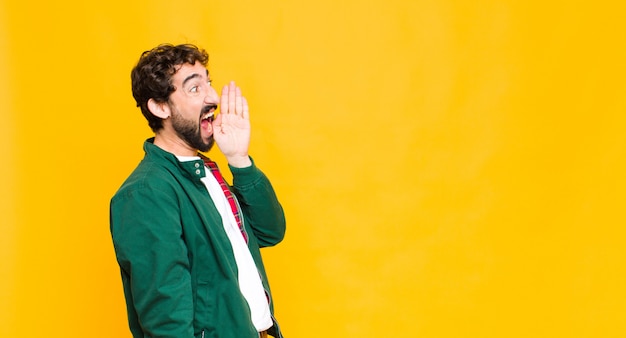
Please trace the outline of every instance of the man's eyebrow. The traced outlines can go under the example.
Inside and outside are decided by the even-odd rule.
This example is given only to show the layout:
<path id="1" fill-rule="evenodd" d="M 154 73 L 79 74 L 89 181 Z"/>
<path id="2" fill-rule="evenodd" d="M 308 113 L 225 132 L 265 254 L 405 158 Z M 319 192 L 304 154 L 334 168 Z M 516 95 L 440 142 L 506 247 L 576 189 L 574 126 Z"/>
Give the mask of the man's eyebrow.
<path id="1" fill-rule="evenodd" d="M 192 74 L 183 80 L 182 86 L 184 87 L 187 82 L 195 78 L 200 77 L 201 76 L 197 73 L 193 73 L 195 74 Z M 207 68 L 206 73 L 208 79 L 209 77 L 209 72 Z"/>
<path id="2" fill-rule="evenodd" d="M 200 75 L 196 73 L 194 73 L 187 77 L 183 80 L 182 85 L 184 87 L 186 83 L 195 78 L 201 77 L 200 76 Z"/>

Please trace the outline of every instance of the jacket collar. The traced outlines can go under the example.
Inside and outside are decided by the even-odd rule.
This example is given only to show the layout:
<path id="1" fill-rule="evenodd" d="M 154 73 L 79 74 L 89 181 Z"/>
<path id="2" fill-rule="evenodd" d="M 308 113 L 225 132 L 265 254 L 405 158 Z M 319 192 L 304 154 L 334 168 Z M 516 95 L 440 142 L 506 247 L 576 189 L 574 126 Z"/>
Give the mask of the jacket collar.
<path id="1" fill-rule="evenodd" d="M 143 147 L 146 154 L 146 158 L 152 159 L 161 163 L 167 163 L 168 167 L 175 168 L 181 172 L 190 179 L 195 182 L 201 183 L 200 179 L 206 176 L 204 161 L 200 157 L 196 160 L 182 162 L 173 154 L 162 149 L 154 144 L 154 137 L 153 137 L 146 140 Z"/>

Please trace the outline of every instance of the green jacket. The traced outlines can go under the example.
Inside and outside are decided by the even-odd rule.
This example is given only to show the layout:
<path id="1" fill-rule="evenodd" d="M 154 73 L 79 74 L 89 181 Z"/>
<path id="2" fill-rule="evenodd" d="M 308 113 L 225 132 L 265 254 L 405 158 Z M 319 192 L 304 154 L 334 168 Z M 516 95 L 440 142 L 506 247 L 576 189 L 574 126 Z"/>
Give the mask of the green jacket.
<path id="1" fill-rule="evenodd" d="M 117 260 L 120 266 L 130 329 L 134 337 L 160 337 L 183 338 L 189 337 L 250 338 L 259 336 L 250 319 L 249 308 L 239 289 L 237 278 L 238 272 L 231 246 L 223 227 L 221 218 L 200 178 L 205 175 L 203 161 L 179 162 L 175 156 L 154 145 L 152 138 L 144 143 L 145 157 L 112 198 L 110 208 L 110 227 Z M 234 177 L 232 189 L 242 209 L 245 229 L 249 237 L 248 246 L 254 259 L 269 297 L 270 291 L 259 248 L 276 245 L 284 238 L 285 222 L 283 210 L 268 179 L 254 164 L 246 168 L 229 167 Z M 276 321 L 270 333 L 277 337 L 281 337 Z M 269 303 L 273 314 L 273 303 Z"/>

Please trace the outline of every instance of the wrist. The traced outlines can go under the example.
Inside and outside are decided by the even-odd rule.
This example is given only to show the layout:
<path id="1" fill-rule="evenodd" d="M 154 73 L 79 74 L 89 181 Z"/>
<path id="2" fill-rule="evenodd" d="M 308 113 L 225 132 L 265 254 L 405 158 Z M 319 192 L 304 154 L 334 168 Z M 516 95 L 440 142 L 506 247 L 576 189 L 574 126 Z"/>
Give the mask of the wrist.
<path id="1" fill-rule="evenodd" d="M 246 156 L 235 156 L 227 157 L 227 161 L 230 166 L 237 168 L 243 168 L 248 167 L 252 165 L 252 163 L 249 156 L 245 155 Z"/>

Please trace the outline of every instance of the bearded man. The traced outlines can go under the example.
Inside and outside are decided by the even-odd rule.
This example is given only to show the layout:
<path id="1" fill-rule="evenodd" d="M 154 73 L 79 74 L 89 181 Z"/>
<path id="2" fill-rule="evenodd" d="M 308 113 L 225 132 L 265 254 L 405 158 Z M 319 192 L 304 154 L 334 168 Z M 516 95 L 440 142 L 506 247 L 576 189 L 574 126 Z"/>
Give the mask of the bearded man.
<path id="1" fill-rule="evenodd" d="M 131 73 L 132 93 L 155 136 L 144 142 L 145 156 L 112 198 L 110 206 L 110 227 L 117 260 L 120 267 L 130 329 L 134 337 L 208 337 L 231 338 L 283 337 L 273 314 L 273 302 L 259 248 L 275 245 L 283 240 L 286 228 L 283 210 L 267 177 L 258 169 L 249 155 L 250 128 L 248 103 L 234 81 L 223 87 L 220 97 L 212 86 L 207 66 L 209 55 L 203 50 L 191 44 L 178 45 L 164 44 L 143 53 Z M 209 151 L 215 143 L 226 159 L 233 178 L 232 186 L 225 181 L 215 163 L 201 153 Z M 220 115 L 215 114 L 219 105 Z"/>

